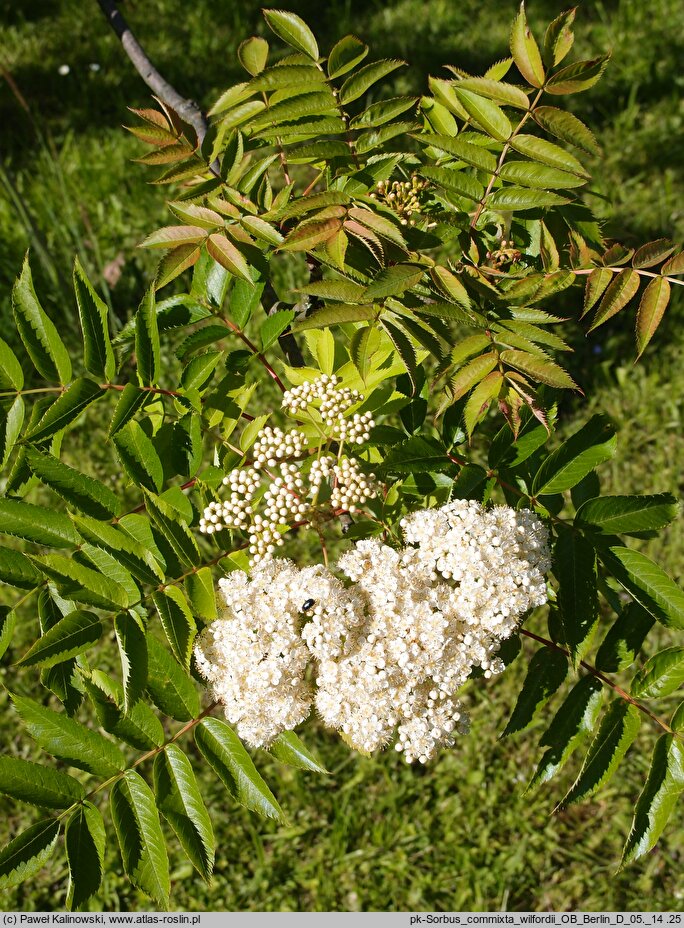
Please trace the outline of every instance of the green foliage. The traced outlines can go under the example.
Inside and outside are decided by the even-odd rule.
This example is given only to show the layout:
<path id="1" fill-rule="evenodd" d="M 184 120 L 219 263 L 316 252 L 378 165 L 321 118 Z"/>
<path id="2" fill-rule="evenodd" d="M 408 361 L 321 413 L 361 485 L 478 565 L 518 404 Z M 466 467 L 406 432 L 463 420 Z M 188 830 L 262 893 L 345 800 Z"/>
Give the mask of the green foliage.
<path id="1" fill-rule="evenodd" d="M 617 454 L 617 427 L 599 414 L 559 444 L 553 435 L 561 392 L 580 390 L 558 357 L 569 350 L 568 321 L 548 310 L 571 286 L 583 286 L 590 332 L 637 301 L 636 339 L 639 356 L 654 337 L 684 264 L 672 243 L 661 238 L 635 249 L 605 242 L 582 189 L 592 180 L 584 158 L 598 149 L 592 132 L 557 99 L 592 88 L 606 69 L 607 55 L 561 65 L 573 46 L 574 10 L 559 15 L 538 44 L 522 7 L 510 31 L 511 56 L 479 78 L 453 65 L 450 78 L 429 78 L 429 95 L 382 98 L 382 82 L 405 64 L 393 57 L 367 62 L 368 46 L 351 34 L 336 43 L 325 58 L 310 27 L 294 12 L 265 10 L 266 26 L 292 50 L 282 59 L 261 35 L 242 42 L 237 55 L 248 77 L 219 96 L 203 142 L 169 108 L 137 110 L 133 134 L 152 148 L 138 160 L 162 169 L 152 183 L 178 185 L 169 208 L 178 222 L 149 233 L 140 247 L 166 251 L 131 323 L 113 332 L 107 305 L 77 259 L 72 283 L 83 337 L 83 353 L 72 358 L 37 296 L 27 256 L 11 297 L 16 331 L 0 342 L 0 456 L 7 474 L 0 506 L 0 578 L 27 594 L 1 614 L 0 653 L 12 647 L 18 609 L 38 589 L 40 633 L 15 661 L 13 702 L 24 729 L 44 752 L 95 779 L 86 782 L 61 770 L 9 756 L 0 757 L 0 791 L 17 800 L 64 811 L 69 907 L 82 907 L 101 888 L 108 820 L 114 825 L 125 872 L 132 884 L 162 907 L 168 906 L 171 878 L 162 815 L 202 879 L 212 876 L 216 845 L 211 818 L 183 738 L 192 731 L 196 749 L 236 803 L 280 823 L 286 816 L 236 733 L 201 700 L 192 654 L 197 631 L 217 616 L 213 573 L 246 565 L 241 553 L 251 541 L 240 527 L 200 535 L 198 521 L 228 472 L 248 464 L 258 433 L 278 408 L 274 391 L 335 373 L 341 385 L 364 394 L 359 406 L 382 420 L 354 453 L 363 470 L 378 475 L 384 490 L 356 519 L 323 499 L 297 527 L 340 545 L 334 529 L 343 516 L 348 540 L 379 535 L 396 541 L 403 515 L 454 497 L 530 508 L 546 521 L 555 546 L 547 637 L 522 628 L 538 644 L 503 735 L 519 734 L 536 725 L 552 697 L 561 703 L 539 743 L 545 750 L 529 787 L 547 784 L 589 742 L 581 767 L 559 808 L 590 798 L 613 777 L 647 714 L 662 730 L 624 852 L 625 864 L 645 854 L 660 836 L 682 787 L 680 718 L 668 725 L 640 702 L 671 696 L 684 680 L 682 649 L 677 643 L 641 660 L 655 619 L 673 633 L 684 626 L 684 593 L 639 547 L 625 547 L 619 534 L 641 541 L 666 528 L 678 512 L 671 494 L 602 495 L 593 471 Z M 62 816 L 30 826 L 0 851 L 0 885 L 8 887 L 37 874 L 55 849 Z M 327 771 L 293 731 L 269 745 L 271 758 L 310 774 Z M 89 453 L 75 467 L 68 462 L 70 440 L 84 433 L 104 446 L 109 466 L 95 476 Z M 23 680 L 40 681 L 42 702 L 23 695 Z M 631 696 L 607 674 L 632 672 Z M 316 415 L 301 424 L 308 436 L 322 434 Z M 110 789 L 109 817 L 102 817 L 99 793 Z M 602 713 L 603 688 L 616 696 Z M 109 424 L 91 437 L 94 422 Z"/>

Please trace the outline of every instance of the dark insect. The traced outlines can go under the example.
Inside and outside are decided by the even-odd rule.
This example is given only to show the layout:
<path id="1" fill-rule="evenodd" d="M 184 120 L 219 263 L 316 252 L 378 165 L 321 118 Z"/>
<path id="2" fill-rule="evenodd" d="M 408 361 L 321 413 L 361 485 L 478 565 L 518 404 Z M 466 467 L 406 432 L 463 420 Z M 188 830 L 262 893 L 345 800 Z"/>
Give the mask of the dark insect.
<path id="1" fill-rule="evenodd" d="M 312 609 L 315 604 L 315 600 L 310 598 L 305 601 L 301 608 L 301 612 L 306 612 Z"/>

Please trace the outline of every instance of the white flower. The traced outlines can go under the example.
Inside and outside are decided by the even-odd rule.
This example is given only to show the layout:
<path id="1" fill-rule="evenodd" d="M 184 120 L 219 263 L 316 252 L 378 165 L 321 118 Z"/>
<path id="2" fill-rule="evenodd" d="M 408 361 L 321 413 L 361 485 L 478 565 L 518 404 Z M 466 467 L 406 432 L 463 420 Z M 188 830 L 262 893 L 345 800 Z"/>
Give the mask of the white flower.
<path id="1" fill-rule="evenodd" d="M 67 64 L 63 64 L 59 66 L 58 70 L 58 74 L 61 76 L 67 76 L 70 72 L 70 66 Z"/>

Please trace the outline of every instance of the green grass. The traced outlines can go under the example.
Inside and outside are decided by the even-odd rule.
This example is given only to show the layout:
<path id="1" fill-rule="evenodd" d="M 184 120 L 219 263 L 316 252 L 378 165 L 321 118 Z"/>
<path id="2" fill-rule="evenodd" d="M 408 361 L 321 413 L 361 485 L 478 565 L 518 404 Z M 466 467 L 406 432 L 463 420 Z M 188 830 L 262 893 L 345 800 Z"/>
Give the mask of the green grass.
<path id="1" fill-rule="evenodd" d="M 540 754 L 535 744 L 547 711 L 533 731 L 504 742 L 497 741 L 527 663 L 521 657 L 502 679 L 472 684 L 465 698 L 473 714 L 473 730 L 427 769 L 407 767 L 393 751 L 372 759 L 357 756 L 313 722 L 303 726 L 303 736 L 333 773 L 321 778 L 280 767 L 263 754 L 257 760 L 287 813 L 289 823 L 279 828 L 237 808 L 194 754 L 204 794 L 213 807 L 219 847 L 215 880 L 209 889 L 194 876 L 171 839 L 175 908 L 190 910 L 495 910 L 499 909 L 568 910 L 682 909 L 682 828 L 676 819 L 655 851 L 620 875 L 614 875 L 655 732 L 645 721 L 640 735 L 644 751 L 633 750 L 617 779 L 592 802 L 552 817 L 553 804 L 578 767 L 574 759 L 560 781 L 531 798 L 520 796 Z M 146 185 L 146 169 L 130 164 L 140 148 L 119 126 L 127 120 L 126 105 L 146 105 L 148 95 L 91 0 L 37 1 L 28 6 L 0 0 L 1 61 L 29 109 L 4 84 L 0 97 L 0 119 L 4 128 L 0 193 L 0 322 L 8 310 L 9 288 L 29 243 L 39 259 L 38 286 L 49 312 L 69 331 L 75 314 L 68 284 L 72 256 L 78 252 L 96 284 L 103 286 L 105 267 L 119 258 L 123 273 L 105 292 L 115 320 L 124 321 L 135 308 L 154 260 L 134 247 L 153 228 L 164 223 L 166 190 Z M 602 84 L 573 100 L 574 109 L 604 141 L 605 156 L 592 165 L 598 199 L 609 233 L 633 243 L 662 235 L 684 238 L 684 169 L 678 156 L 683 140 L 681 56 L 684 50 L 684 15 L 679 0 L 588 2 L 578 15 L 578 53 L 589 56 L 611 46 L 615 57 Z M 595 411 L 607 411 L 620 426 L 620 451 L 601 471 L 604 491 L 620 493 L 675 490 L 684 453 L 681 298 L 641 364 L 633 367 L 632 323 L 619 318 L 591 340 L 577 340 L 573 369 L 590 398 L 563 406 L 560 429 L 566 435 Z M 424 73 L 451 61 L 477 72 L 506 52 L 508 23 L 518 4 L 476 0 L 397 0 L 336 0 L 324 5 L 308 0 L 291 0 L 286 6 L 308 17 L 327 46 L 344 30 L 357 32 L 372 43 L 378 55 L 404 55 L 413 65 L 399 79 L 397 90 L 421 91 Z M 262 27 L 258 3 L 160 0 L 124 6 L 139 37 L 161 70 L 182 91 L 206 104 L 238 77 L 233 54 L 242 37 Z M 29 885 L 10 892 L 4 907 L 49 910 L 64 907 L 65 869 L 57 862 Z M 150 905 L 121 879 L 113 835 L 107 849 L 108 873 L 100 903 L 104 909 L 146 910 Z M 678 526 L 647 549 L 678 578 L 684 577 L 684 543 Z M 0 799 L 7 833 L 15 834 L 39 813 Z M 546 21 L 563 7 L 549 0 L 538 0 L 529 10 L 533 25 Z M 4 687 L 0 693 L 0 724 L 11 733 L 16 727 Z M 34 632 L 29 624 L 18 632 L 16 655 Z M 15 679 L 5 660 L 0 677 L 8 685 Z M 67 77 L 57 75 L 61 64 L 71 66 Z M 32 750 L 22 739 L 14 751 Z"/>

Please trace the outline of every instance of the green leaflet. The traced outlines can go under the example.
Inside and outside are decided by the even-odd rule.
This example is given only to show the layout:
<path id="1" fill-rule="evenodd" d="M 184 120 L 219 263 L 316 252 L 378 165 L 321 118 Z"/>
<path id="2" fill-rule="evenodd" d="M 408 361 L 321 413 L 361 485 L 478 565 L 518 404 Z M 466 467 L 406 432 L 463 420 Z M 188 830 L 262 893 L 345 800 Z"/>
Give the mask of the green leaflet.
<path id="1" fill-rule="evenodd" d="M 0 756 L 0 793 L 18 800 L 46 808 L 64 809 L 83 798 L 85 790 L 82 784 L 73 777 L 61 771 L 24 760 L 7 756 Z"/>
<path id="2" fill-rule="evenodd" d="M 7 606 L 0 606 L 0 658 L 5 654 L 11 643 L 16 624 L 16 613 Z"/>
<path id="3" fill-rule="evenodd" d="M 166 715 L 178 721 L 188 721 L 198 716 L 200 712 L 200 702 L 197 688 L 188 674 L 155 638 L 148 637 L 148 671 L 147 688 L 156 706 Z"/>
<path id="4" fill-rule="evenodd" d="M 590 542 L 577 532 L 565 531 L 558 535 L 554 549 L 554 572 L 558 581 L 558 613 L 562 628 L 563 641 L 568 646 L 574 667 L 585 656 L 592 642 L 598 623 L 599 615 L 597 562 L 596 553 Z"/>
<path id="5" fill-rule="evenodd" d="M 284 732 L 269 746 L 268 751 L 281 762 L 299 769 L 317 773 L 327 774 L 328 772 L 307 748 L 293 731 Z"/>
<path id="6" fill-rule="evenodd" d="M 503 166 L 501 175 L 515 183 L 520 183 L 524 186 L 544 186 L 543 178 L 548 178 L 550 186 L 570 187 L 585 184 L 589 176 L 580 161 L 560 146 L 535 136 L 520 134 L 512 140 L 511 145 L 518 152 L 539 163 L 527 166 L 536 169 L 536 174 L 531 176 L 531 181 L 517 180 L 510 174 L 512 165 L 522 166 L 526 162 L 509 162 Z M 565 176 L 569 172 L 576 177 L 571 181 Z"/>
<path id="7" fill-rule="evenodd" d="M 152 442 L 137 421 L 132 420 L 118 430 L 114 436 L 114 440 L 121 463 L 131 479 L 146 489 L 159 492 L 164 481 L 163 467 L 158 454 Z"/>
<path id="8" fill-rule="evenodd" d="M 329 55 L 327 65 L 328 75 L 331 79 L 339 77 L 350 71 L 365 58 L 368 53 L 368 47 L 354 35 L 348 35 L 339 40 L 333 47 Z"/>
<path id="9" fill-rule="evenodd" d="M 35 557 L 35 561 L 43 572 L 56 583 L 61 594 L 68 598 L 105 609 L 113 609 L 127 608 L 133 603 L 125 587 L 115 580 L 97 570 L 92 569 L 67 556 L 54 554 Z"/>
<path id="10" fill-rule="evenodd" d="M 361 68 L 342 85 L 339 95 L 339 100 L 342 105 L 347 105 L 362 96 L 375 83 L 395 70 L 406 65 L 402 60 L 384 60 L 370 63 Z"/>
<path id="11" fill-rule="evenodd" d="M 58 511 L 12 499 L 0 499 L 0 533 L 15 536 L 42 545 L 48 545 L 54 547 L 71 547 L 79 544 L 79 538 L 68 516 Z"/>
<path id="12" fill-rule="evenodd" d="M 208 718 L 201 721 L 195 728 L 195 741 L 200 751 L 236 801 L 261 815 L 283 821 L 283 813 L 275 798 L 255 767 L 252 760 L 238 737 L 227 724 L 216 719 Z"/>
<path id="13" fill-rule="evenodd" d="M 383 474 L 396 473 L 400 474 L 441 472 L 451 470 L 454 464 L 449 460 L 445 446 L 434 439 L 428 439 L 418 436 L 413 436 L 392 449 L 381 464 L 375 470 Z"/>
<path id="14" fill-rule="evenodd" d="M 193 614 L 206 621 L 212 621 L 217 618 L 216 593 L 211 568 L 205 567 L 189 575 L 184 581 L 185 589 Z"/>
<path id="15" fill-rule="evenodd" d="M 242 42 L 238 49 L 238 58 L 245 69 L 252 75 L 257 75 L 265 68 L 268 58 L 269 46 L 267 41 L 263 38 L 254 36 Z"/>
<path id="16" fill-rule="evenodd" d="M 671 815 L 677 799 L 684 788 L 684 752 L 681 741 L 671 735 L 667 734 L 660 737 L 655 747 L 649 772 L 646 783 L 637 801 L 632 826 L 624 848 L 621 866 L 639 858 L 649 851 L 655 845 Z"/>
<path id="17" fill-rule="evenodd" d="M 40 871 L 51 856 L 59 836 L 60 822 L 55 819 L 47 819 L 34 824 L 19 835 L 0 851 L 0 890 L 6 890 L 23 882 Z"/>
<path id="18" fill-rule="evenodd" d="M 117 746 L 98 733 L 88 729 L 61 713 L 45 708 L 29 698 L 13 695 L 12 699 L 18 713 L 30 734 L 42 748 L 70 765 L 87 771 L 103 778 L 109 778 L 125 768 L 125 759 Z"/>
<path id="19" fill-rule="evenodd" d="M 598 548 L 599 558 L 610 572 L 627 591 L 655 618 L 664 625 L 677 629 L 684 628 L 684 593 L 660 567 L 642 553 L 626 547 L 613 546 L 607 549 Z"/>
<path id="20" fill-rule="evenodd" d="M 98 642 L 103 633 L 103 627 L 98 617 L 94 613 L 76 610 L 66 615 L 48 629 L 43 634 L 16 664 L 26 666 L 40 665 L 47 668 L 81 654 Z"/>
<path id="21" fill-rule="evenodd" d="M 295 316 L 295 310 L 282 310 L 268 316 L 260 328 L 260 334 L 262 349 L 264 351 L 268 350 L 277 340 L 280 335 L 286 330 L 293 320 Z"/>
<path id="22" fill-rule="evenodd" d="M 66 502 L 95 519 L 108 520 L 120 514 L 121 504 L 117 496 L 102 482 L 67 465 L 52 455 L 43 453 L 32 447 L 26 447 L 26 460 L 34 475 L 61 496 Z"/>
<path id="23" fill-rule="evenodd" d="M 566 656 L 561 652 L 543 647 L 532 656 L 525 680 L 510 718 L 500 737 L 505 737 L 527 729 L 533 722 L 538 711 L 543 707 L 559 688 L 567 676 L 568 665 Z"/>
<path id="24" fill-rule="evenodd" d="M 138 379 L 142 385 L 148 386 L 156 383 L 159 376 L 160 356 L 160 345 L 154 289 L 150 288 L 145 295 L 138 309 L 135 319 L 135 350 L 136 354 Z"/>
<path id="25" fill-rule="evenodd" d="M 415 136 L 420 143 L 435 148 L 488 173 L 492 174 L 496 171 L 497 159 L 495 155 L 482 147 L 458 138 L 445 135 L 427 133 Z"/>
<path id="26" fill-rule="evenodd" d="M 657 698 L 668 695 L 678 689 L 684 682 L 684 648 L 675 646 L 663 650 L 651 657 L 635 676 L 632 682 L 630 691 L 633 696 L 640 699 L 647 698 Z"/>
<path id="27" fill-rule="evenodd" d="M 113 437 L 144 405 L 150 399 L 151 393 L 140 389 L 132 383 L 127 383 L 123 389 L 114 412 L 109 428 L 108 435 L 109 438 Z"/>
<path id="28" fill-rule="evenodd" d="M 24 421 L 25 407 L 23 398 L 18 394 L 7 411 L 0 406 L 0 470 L 3 470 L 20 435 Z"/>
<path id="29" fill-rule="evenodd" d="M 21 273 L 12 290 L 12 304 L 15 322 L 20 336 L 30 358 L 37 370 L 45 380 L 66 384 L 71 380 L 72 368 L 68 353 L 53 322 L 47 317 L 38 300 L 34 287 L 27 254 L 24 260 Z"/>
<path id="30" fill-rule="evenodd" d="M 597 669 L 607 672 L 617 672 L 630 666 L 635 660 L 643 643 L 654 623 L 653 617 L 636 602 L 630 602 L 623 609 L 614 623 L 609 630 L 596 655 L 594 662 Z"/>
<path id="31" fill-rule="evenodd" d="M 577 682 L 559 708 L 549 727 L 540 739 L 540 745 L 549 747 L 540 761 L 533 777 L 526 791 L 533 789 L 550 780 L 564 765 L 570 756 L 592 731 L 598 719 L 602 700 L 602 683 L 593 675 L 586 675 Z"/>
<path id="32" fill-rule="evenodd" d="M 348 322 L 365 321 L 374 320 L 378 312 L 372 305 L 335 304 L 319 310 L 308 317 L 296 321 L 292 326 L 292 331 L 297 332 L 312 328 L 324 328 L 328 326 Z"/>
<path id="33" fill-rule="evenodd" d="M 115 375 L 116 365 L 108 328 L 108 311 L 106 305 L 93 289 L 77 256 L 74 264 L 73 283 L 84 342 L 84 363 L 86 370 L 95 376 L 110 382 Z"/>
<path id="34" fill-rule="evenodd" d="M 545 84 L 545 72 L 540 51 L 536 41 L 528 25 L 523 3 L 513 25 L 510 38 L 511 54 L 516 65 L 523 76 L 533 87 L 540 88 Z"/>
<path id="35" fill-rule="evenodd" d="M 0 339 L 0 385 L 2 389 L 15 390 L 20 391 L 24 385 L 24 375 L 22 367 L 13 351 L 3 339 Z"/>
<path id="36" fill-rule="evenodd" d="M 163 908 L 168 908 L 170 887 L 169 866 L 166 845 L 152 791 L 139 774 L 133 770 L 127 770 L 111 789 L 110 806 L 125 871 L 134 885 L 157 902 Z"/>
<path id="37" fill-rule="evenodd" d="M 415 286 L 421 279 L 423 275 L 423 269 L 415 265 L 405 264 L 397 264 L 380 272 L 372 282 L 366 288 L 364 298 L 367 303 L 381 300 L 389 296 L 399 295 Z"/>
<path id="38" fill-rule="evenodd" d="M 546 207 L 563 205 L 569 202 L 568 198 L 543 190 L 528 189 L 523 187 L 511 186 L 498 188 L 488 199 L 488 205 L 492 208 L 503 211 L 521 211 Z"/>
<path id="39" fill-rule="evenodd" d="M 606 417 L 598 415 L 593 417 L 579 431 L 572 436 L 543 462 L 534 478 L 532 489 L 535 495 L 547 495 L 561 492 L 574 486 L 599 464 L 609 459 L 615 454 L 617 443 L 615 428 Z"/>
<path id="40" fill-rule="evenodd" d="M 590 154 L 601 155 L 601 149 L 590 129 L 573 114 L 555 107 L 543 106 L 535 108 L 532 115 L 536 122 L 549 133 L 566 142 Z"/>
<path id="41" fill-rule="evenodd" d="M 499 176 L 510 183 L 524 187 L 543 189 L 567 189 L 581 186 L 586 183 L 586 179 L 555 167 L 550 167 L 543 164 L 536 164 L 524 161 L 510 161 L 503 165 Z"/>
<path id="42" fill-rule="evenodd" d="M 649 496 L 608 496 L 588 500 L 578 509 L 575 521 L 580 525 L 587 526 L 607 535 L 620 534 L 633 534 L 662 529 L 678 516 L 679 504 L 675 497 L 668 493 Z"/>
<path id="43" fill-rule="evenodd" d="M 484 130 L 488 134 L 499 141 L 506 141 L 512 133 L 512 126 L 502 109 L 493 101 L 470 90 L 463 89 L 460 82 L 454 85 L 455 94 L 466 111 Z"/>
<path id="44" fill-rule="evenodd" d="M 636 325 L 638 357 L 642 355 L 658 327 L 670 300 L 671 288 L 670 282 L 661 276 L 652 280 L 645 289 L 638 307 Z"/>
<path id="45" fill-rule="evenodd" d="M 315 61 L 320 57 L 316 40 L 310 28 L 300 17 L 293 13 L 281 10 L 263 9 L 263 14 L 270 29 L 289 45 L 302 52 Z"/>
<path id="46" fill-rule="evenodd" d="M 81 671 L 82 685 L 93 703 L 99 724 L 118 739 L 141 751 L 147 751 L 163 744 L 165 736 L 161 723 L 146 701 L 138 700 L 125 715 L 123 710 L 125 698 L 123 686 L 100 670 L 93 670 L 90 674 Z"/>
<path id="47" fill-rule="evenodd" d="M 28 433 L 25 438 L 35 443 L 46 439 L 71 425 L 88 406 L 105 395 L 106 391 L 101 389 L 96 383 L 88 378 L 79 378 L 72 383 L 46 411 L 42 418 L 38 422 Z"/>
<path id="48" fill-rule="evenodd" d="M 145 629 L 140 619 L 134 614 L 130 612 L 116 615 L 114 625 L 119 651 L 124 692 L 124 710 L 127 715 L 131 708 L 141 696 L 147 684 L 148 666 L 148 659 Z"/>
<path id="49" fill-rule="evenodd" d="M 189 670 L 193 644 L 197 629 L 194 619 L 182 590 L 177 587 L 170 586 L 162 591 L 153 593 L 152 597 L 172 650 L 180 664 Z"/>
<path id="50" fill-rule="evenodd" d="M 119 527 L 85 516 L 74 516 L 73 521 L 81 536 L 92 545 L 102 548 L 113 556 L 138 579 L 149 584 L 157 584 L 164 579 L 164 572 L 155 558 L 149 546 L 136 540 Z M 2 568 L 2 552 L 0 552 L 0 576 Z"/>
<path id="51" fill-rule="evenodd" d="M 71 910 L 77 909 L 98 891 L 102 880 L 106 837 L 104 823 L 100 812 L 91 802 L 87 801 L 78 806 L 67 821 L 65 829 L 65 847 L 69 871 L 69 884 L 67 894 L 67 907 Z"/>
<path id="52" fill-rule="evenodd" d="M 155 758 L 153 774 L 154 778 L 154 791 L 158 807 L 173 829 L 192 864 L 206 881 L 210 880 L 214 863 L 215 841 L 211 820 L 190 762 L 178 745 L 170 744 Z"/>
<path id="53" fill-rule="evenodd" d="M 640 712 L 637 708 L 619 697 L 611 703 L 590 746 L 577 778 L 557 808 L 564 808 L 571 804 L 590 797 L 612 777 L 638 732 L 640 724 Z"/>

